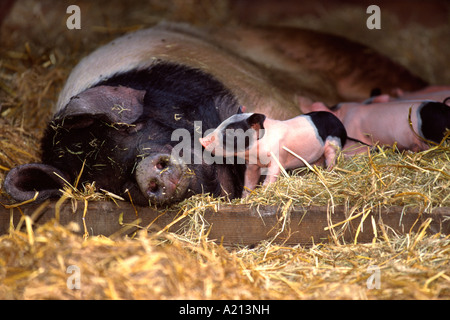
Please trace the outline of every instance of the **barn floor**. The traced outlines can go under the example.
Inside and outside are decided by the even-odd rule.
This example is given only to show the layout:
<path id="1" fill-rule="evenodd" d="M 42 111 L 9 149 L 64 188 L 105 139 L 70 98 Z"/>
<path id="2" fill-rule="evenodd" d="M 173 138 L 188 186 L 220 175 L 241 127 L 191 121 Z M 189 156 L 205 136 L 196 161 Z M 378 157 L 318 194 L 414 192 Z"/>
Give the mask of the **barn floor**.
<path id="1" fill-rule="evenodd" d="M 133 238 L 92 236 L 83 238 L 75 234 L 74 225 L 62 226 L 54 222 L 34 227 L 25 218 L 22 230 L 11 230 L 9 235 L 0 236 L 0 299 L 450 299 L 450 239 L 448 235 L 432 234 L 427 220 L 414 232 L 399 234 L 379 228 L 371 243 L 345 242 L 330 232 L 329 241 L 308 247 L 283 245 L 265 241 L 251 247 L 226 247 L 209 239 L 201 218 L 203 207 L 227 201 L 203 195 L 194 197 L 178 205 L 177 210 L 191 212 L 188 226 L 182 232 L 151 234 L 139 232 Z M 153 25 L 163 19 L 201 25 L 221 26 L 225 24 L 281 24 L 313 28 L 340 34 L 372 46 L 408 67 L 432 84 L 450 84 L 450 43 L 445 40 L 450 38 L 450 5 L 445 1 L 428 1 L 426 6 L 416 6 L 417 1 L 381 1 L 382 30 L 368 30 L 365 23 L 367 18 L 365 2 L 348 0 L 336 5 L 334 1 L 303 2 L 301 7 L 288 0 L 254 2 L 233 0 L 113 1 L 76 1 L 82 12 L 82 30 L 67 30 L 66 25 L 66 8 L 75 1 L 23 1 L 17 2 L 3 22 L 0 31 L 0 184 L 9 169 L 19 164 L 39 161 L 39 138 L 66 78 L 79 59 L 97 47 L 126 32 Z M 438 207 L 450 207 L 450 154 L 448 144 L 426 152 L 414 153 L 383 150 L 376 155 L 341 159 L 333 172 L 300 170 L 294 178 L 282 179 L 265 190 L 260 190 L 246 200 L 236 200 L 231 204 L 274 205 L 346 205 L 360 212 L 379 206 L 415 207 L 430 211 Z M 69 289 L 67 268 L 73 265 L 80 269 L 81 289 Z"/>

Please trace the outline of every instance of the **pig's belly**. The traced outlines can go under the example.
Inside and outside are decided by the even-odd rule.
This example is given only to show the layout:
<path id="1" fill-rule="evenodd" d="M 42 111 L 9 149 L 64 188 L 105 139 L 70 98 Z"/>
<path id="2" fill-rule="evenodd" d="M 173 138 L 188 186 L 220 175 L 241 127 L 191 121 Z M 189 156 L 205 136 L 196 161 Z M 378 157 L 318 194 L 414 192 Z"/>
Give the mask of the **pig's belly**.
<path id="1" fill-rule="evenodd" d="M 321 139 L 319 139 L 313 131 L 303 134 L 297 139 L 297 143 L 295 145 L 291 145 L 285 146 L 289 149 L 304 159 L 310 164 L 315 162 L 323 156 L 324 150 L 324 144 L 321 143 Z M 301 160 L 285 150 L 283 148 L 284 145 L 280 145 L 280 155 L 283 154 L 284 156 L 283 166 L 287 169 L 294 169 L 305 165 Z"/>
<path id="2" fill-rule="evenodd" d="M 419 138 L 415 135 L 419 133 L 417 125 L 418 121 L 417 120 L 416 110 L 412 110 L 411 117 L 412 127 L 410 126 L 408 118 L 408 113 L 404 112 L 400 114 L 395 114 L 391 109 L 391 114 L 373 114 L 369 117 L 365 117 L 361 123 L 361 132 L 366 137 L 365 142 L 369 142 L 371 145 L 377 143 L 381 145 L 392 145 L 396 142 L 399 149 L 415 149 L 421 144 Z"/>

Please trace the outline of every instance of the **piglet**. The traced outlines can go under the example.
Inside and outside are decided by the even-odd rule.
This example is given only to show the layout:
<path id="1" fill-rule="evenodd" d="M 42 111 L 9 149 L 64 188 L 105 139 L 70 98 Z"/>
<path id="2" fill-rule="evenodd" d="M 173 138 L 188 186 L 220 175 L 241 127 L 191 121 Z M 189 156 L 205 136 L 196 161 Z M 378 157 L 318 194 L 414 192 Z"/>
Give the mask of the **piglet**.
<path id="1" fill-rule="evenodd" d="M 450 129 L 450 107 L 445 104 L 449 101 L 449 97 L 442 102 L 423 100 L 391 100 L 387 99 L 383 100 L 379 99 L 370 104 L 360 103 L 340 103 L 335 108 L 330 109 L 320 102 L 317 102 L 311 105 L 310 110 L 319 111 L 327 111 L 331 112 L 339 118 L 343 123 L 347 131 L 348 135 L 361 141 L 367 144 L 392 145 L 396 143 L 399 150 L 404 150 L 421 151 L 429 149 L 429 141 L 436 143 L 440 143 L 444 137 L 447 129 Z"/>
<path id="2" fill-rule="evenodd" d="M 423 100 L 444 101 L 448 97 L 450 97 L 450 86 L 439 86 L 435 85 L 433 86 L 429 86 L 424 88 L 420 90 L 410 92 L 406 92 L 400 89 L 395 89 L 393 93 L 394 93 L 397 98 L 389 98 L 390 101 L 395 99 L 402 100 Z"/>
<path id="3" fill-rule="evenodd" d="M 372 90 L 371 97 L 363 101 L 364 104 L 399 101 L 406 100 L 406 101 L 415 100 L 419 100 L 423 101 L 425 100 L 438 101 L 443 101 L 450 96 L 450 86 L 439 86 L 435 85 L 433 86 L 429 86 L 417 91 L 406 92 L 399 88 L 392 90 L 391 94 L 381 93 L 381 90 L 377 89 Z M 299 98 L 299 107 L 305 112 L 309 112 L 307 110 L 311 110 L 310 105 L 311 107 L 312 102 L 308 104 L 307 100 Z M 332 110 L 335 107 L 331 107 Z"/>
<path id="4" fill-rule="evenodd" d="M 312 112 L 288 120 L 282 121 L 267 118 L 265 115 L 257 113 L 245 113 L 233 115 L 220 124 L 214 131 L 199 139 L 205 149 L 215 155 L 226 157 L 235 156 L 240 159 L 245 159 L 246 167 L 244 192 L 243 197 L 256 187 L 260 179 L 262 168 L 266 168 L 267 175 L 264 181 L 264 185 L 275 181 L 280 173 L 280 165 L 287 170 L 305 166 L 304 162 L 283 147 L 287 148 L 310 164 L 320 164 L 325 158 L 325 164 L 330 171 L 336 161 L 338 152 L 346 142 L 347 136 L 345 128 L 339 119 L 329 112 Z"/>

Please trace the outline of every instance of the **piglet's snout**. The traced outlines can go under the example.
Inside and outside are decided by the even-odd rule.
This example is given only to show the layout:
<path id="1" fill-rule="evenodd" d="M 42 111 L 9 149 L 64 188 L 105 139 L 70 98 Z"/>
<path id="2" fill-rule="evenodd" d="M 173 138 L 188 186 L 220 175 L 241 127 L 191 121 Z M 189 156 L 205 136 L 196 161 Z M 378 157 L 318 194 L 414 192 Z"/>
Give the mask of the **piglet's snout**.
<path id="1" fill-rule="evenodd" d="M 199 138 L 199 140 L 203 147 L 208 148 L 215 140 L 215 136 L 213 135 L 208 135 L 203 138 Z"/>
<path id="2" fill-rule="evenodd" d="M 187 174 L 187 168 L 181 159 L 173 157 L 169 154 L 155 154 L 157 155 L 148 156 L 139 163 L 136 169 L 136 180 L 142 193 L 152 202 L 159 204 L 170 202 L 182 196 L 186 191 L 189 184 L 189 177 Z"/>

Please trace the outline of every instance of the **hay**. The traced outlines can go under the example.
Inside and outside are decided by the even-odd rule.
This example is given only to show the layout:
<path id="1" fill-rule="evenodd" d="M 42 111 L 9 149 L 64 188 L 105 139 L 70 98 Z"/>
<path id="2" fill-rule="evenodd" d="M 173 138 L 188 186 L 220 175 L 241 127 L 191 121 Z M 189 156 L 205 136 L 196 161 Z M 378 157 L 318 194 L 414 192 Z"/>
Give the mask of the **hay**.
<path id="1" fill-rule="evenodd" d="M 283 203 L 288 199 L 292 200 L 294 205 L 327 205 L 331 202 L 335 205 L 351 205 L 357 207 L 370 207 L 399 205 L 400 206 L 418 206 L 426 210 L 431 211 L 433 207 L 450 207 L 450 196 L 448 192 L 450 185 L 450 177 L 449 146 L 438 146 L 421 153 L 405 152 L 399 152 L 392 148 L 379 148 L 378 153 L 374 154 L 356 156 L 346 159 L 340 156 L 338 166 L 331 171 L 315 168 L 313 172 L 307 168 L 296 169 L 292 175 L 299 178 L 290 178 L 280 177 L 276 183 L 255 190 L 243 203 L 254 202 L 263 205 L 273 205 Z"/>
<path id="2" fill-rule="evenodd" d="M 429 235 L 429 221 L 425 221 L 416 233 L 397 235 L 382 228 L 371 244 L 343 244 L 338 236 L 342 224 L 330 226 L 331 242 L 310 247 L 276 245 L 273 241 L 262 242 L 253 247 L 227 248 L 208 239 L 209 226 L 201 214 L 208 208 L 219 209 L 222 204 L 281 205 L 283 213 L 278 229 L 289 228 L 289 211 L 292 206 L 324 205 L 332 209 L 333 205 L 347 206 L 350 220 L 382 206 L 411 206 L 430 211 L 437 207 L 450 207 L 449 150 L 447 144 L 422 153 L 400 152 L 383 148 L 376 154 L 339 159 L 338 165 L 330 172 L 320 169 L 300 169 L 264 188 L 258 188 L 248 198 L 231 201 L 213 198 L 208 195 L 197 195 L 177 205 L 183 225 L 181 230 L 173 234 L 163 230 L 150 234 L 141 229 L 132 239 L 115 236 L 82 238 L 74 234 L 74 225 L 62 226 L 54 222 L 35 227 L 27 217 L 20 223 L 26 227 L 0 237 L 0 299 L 448 299 L 450 295 L 450 237 L 443 235 Z M 64 80 L 78 60 L 96 47 L 127 31 L 149 26 L 163 19 L 183 21 L 198 25 L 218 25 L 237 22 L 227 1 L 204 2 L 200 1 L 153 1 L 144 5 L 147 10 L 126 10 L 126 7 L 143 7 L 139 1 L 98 5 L 109 10 L 101 13 L 88 2 L 79 1 L 84 17 L 83 30 L 76 32 L 64 30 L 66 17 L 60 15 L 68 5 L 49 1 L 24 1 L 17 4 L 2 28 L 2 47 L 0 51 L 0 184 L 9 169 L 19 164 L 37 161 L 39 157 L 39 139 Z M 354 27 L 354 21 L 361 19 L 360 12 L 345 7 L 327 14 L 327 19 L 304 17 L 284 22 L 343 34 L 357 40 L 363 40 L 395 58 L 435 83 L 450 83 L 450 73 L 440 72 L 448 59 L 448 44 L 438 40 L 448 38 L 449 26 L 427 29 L 412 25 L 403 29 L 395 19 L 383 23 L 383 33 L 377 33 Z M 66 188 L 66 197 L 88 202 L 115 198 L 106 191 L 95 191 L 92 185 L 76 186 Z M 74 265 L 80 269 L 80 290 L 68 288 L 68 267 Z M 380 288 L 368 289 L 377 285 L 377 271 Z"/>
<path id="3" fill-rule="evenodd" d="M 438 236 L 427 236 L 423 233 L 390 239 L 378 243 L 340 246 L 330 244 L 315 246 L 308 249 L 300 247 L 286 247 L 263 243 L 252 249 L 246 248 L 231 250 L 207 240 L 193 243 L 180 236 L 166 233 L 157 236 L 141 233 L 133 240 L 114 240 L 103 237 L 92 237 L 84 241 L 56 223 L 49 223 L 27 233 L 16 231 L 0 238 L 0 298 L 20 299 L 229 299 L 425 299 L 448 298 L 450 293 L 449 256 L 450 239 Z M 80 269 L 80 290 L 70 289 L 66 285 L 71 275 L 66 271 L 72 264 Z M 379 289 L 368 289 L 373 283 L 369 280 L 374 266 L 380 271 Z"/>
<path id="4" fill-rule="evenodd" d="M 36 162 L 40 159 L 39 154 L 39 150 L 40 146 L 38 142 L 37 133 L 31 133 L 26 131 L 22 125 L 14 124 L 10 119 L 0 118 L 0 173 L 1 171 L 0 177 L 2 177 L 4 173 L 8 171 L 12 168 L 20 164 L 32 162 Z"/>

